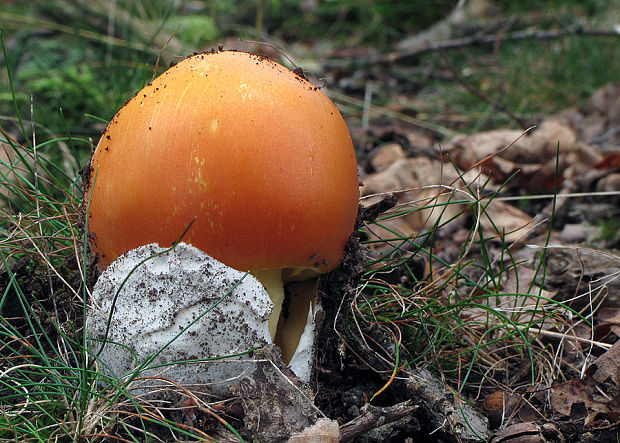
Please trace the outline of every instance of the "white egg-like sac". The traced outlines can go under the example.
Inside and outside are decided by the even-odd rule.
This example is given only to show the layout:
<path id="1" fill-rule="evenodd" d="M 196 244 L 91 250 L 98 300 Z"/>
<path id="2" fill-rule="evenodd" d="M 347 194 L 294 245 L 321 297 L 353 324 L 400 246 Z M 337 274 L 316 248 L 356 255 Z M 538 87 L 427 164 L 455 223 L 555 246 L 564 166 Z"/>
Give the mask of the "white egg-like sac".
<path id="1" fill-rule="evenodd" d="M 117 378 L 130 375 L 147 360 L 154 356 L 140 372 L 140 376 L 160 374 L 181 383 L 207 383 L 235 377 L 247 369 L 247 364 L 241 362 L 252 349 L 271 343 L 267 322 L 273 305 L 263 286 L 251 275 L 230 268 L 190 245 L 181 244 L 167 252 L 154 243 L 130 251 L 119 258 L 102 273 L 94 288 L 89 306 L 87 322 L 91 339 L 93 355 L 98 355 L 100 371 Z M 200 364 L 200 371 L 194 366 L 198 363 L 174 364 L 173 362 L 214 360 Z"/>
<path id="2" fill-rule="evenodd" d="M 195 247 L 181 243 L 174 248 L 166 250 L 154 244 L 139 247 L 121 256 L 102 273 L 94 287 L 87 315 L 87 326 L 90 335 L 92 356 L 97 356 L 99 371 L 116 379 L 160 376 L 184 385 L 233 383 L 253 366 L 250 351 L 273 343 L 268 328 L 268 320 L 274 306 L 265 289 L 254 276 L 228 267 Z M 320 308 L 314 302 L 308 314 L 304 332 L 290 366 L 294 373 L 304 381 L 309 381 L 312 370 L 315 329 L 314 317 Z"/>
<path id="3" fill-rule="evenodd" d="M 312 375 L 315 352 L 315 338 L 318 331 L 316 322 L 317 314 L 323 309 L 317 299 L 316 303 L 312 303 L 309 310 L 305 326 L 296 349 L 289 364 L 289 368 L 303 381 L 309 381 Z"/>

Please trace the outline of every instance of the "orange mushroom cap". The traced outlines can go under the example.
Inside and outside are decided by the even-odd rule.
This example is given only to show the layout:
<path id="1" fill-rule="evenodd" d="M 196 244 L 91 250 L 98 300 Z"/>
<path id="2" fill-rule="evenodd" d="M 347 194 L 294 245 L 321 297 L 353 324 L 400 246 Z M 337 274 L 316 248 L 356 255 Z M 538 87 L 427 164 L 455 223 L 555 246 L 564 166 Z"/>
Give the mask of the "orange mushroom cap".
<path id="1" fill-rule="evenodd" d="M 195 217 L 195 221 L 183 239 L 229 266 L 238 269 L 312 268 L 324 273 L 336 267 L 342 258 L 345 245 L 353 230 L 358 206 L 358 175 L 354 148 L 344 120 L 329 98 L 311 83 L 281 65 L 263 57 L 241 52 L 223 51 L 192 56 L 174 66 L 137 93 L 111 120 L 92 157 L 90 183 L 85 195 L 88 205 L 91 246 L 99 258 L 100 266 L 106 266 L 127 251 L 152 242 L 167 246 L 175 242 Z"/>

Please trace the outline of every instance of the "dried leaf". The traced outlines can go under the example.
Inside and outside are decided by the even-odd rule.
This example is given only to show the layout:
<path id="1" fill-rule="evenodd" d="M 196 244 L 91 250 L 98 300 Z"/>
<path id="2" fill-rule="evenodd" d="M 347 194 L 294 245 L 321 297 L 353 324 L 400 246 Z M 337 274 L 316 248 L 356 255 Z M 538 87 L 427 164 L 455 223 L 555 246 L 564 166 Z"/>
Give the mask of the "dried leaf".
<path id="1" fill-rule="evenodd" d="M 596 360 L 592 366 L 588 369 L 587 374 L 596 382 L 597 390 L 602 393 L 601 397 L 615 398 L 620 397 L 620 341 L 617 342 L 608 350 Z"/>
<path id="2" fill-rule="evenodd" d="M 581 418 L 593 412 L 609 414 L 616 419 L 618 415 L 617 411 L 620 404 L 620 342 L 616 342 L 611 348 L 597 359 L 587 371 L 585 379 L 576 379 L 561 383 L 554 382 L 551 394 L 551 405 L 555 411 L 573 419 L 577 416 Z"/>
<path id="3" fill-rule="evenodd" d="M 613 173 L 604 177 L 598 182 L 596 187 L 597 191 L 610 192 L 614 192 L 620 191 L 620 173 Z"/>
<path id="4" fill-rule="evenodd" d="M 620 165 L 620 152 L 611 152 L 604 155 L 602 159 L 595 165 L 596 169 L 610 169 Z"/>
<path id="5" fill-rule="evenodd" d="M 540 427 L 534 423 L 519 423 L 510 426 L 496 433 L 490 443 L 542 443 L 547 441 L 543 436 Z"/>
<path id="6" fill-rule="evenodd" d="M 544 121 L 532 132 L 524 134 L 523 131 L 502 129 L 483 132 L 467 136 L 461 135 L 454 138 L 447 144 L 446 149 L 452 156 L 458 166 L 467 170 L 482 163 L 483 171 L 490 173 L 495 183 L 503 183 L 518 172 L 509 185 L 513 187 L 519 187 L 532 191 L 553 189 L 556 179 L 556 156 L 558 145 L 560 149 L 560 172 L 572 164 L 566 156 L 578 150 L 577 134 L 570 126 L 559 119 L 553 117 Z"/>
<path id="7" fill-rule="evenodd" d="M 601 322 L 620 325 L 620 308 L 612 307 L 604 308 L 598 311 L 598 316 L 599 322 Z"/>
<path id="8" fill-rule="evenodd" d="M 397 161 L 406 157 L 401 145 L 397 143 L 387 143 L 374 149 L 370 155 L 369 161 L 374 170 L 378 172 L 386 170 L 391 165 Z"/>
<path id="9" fill-rule="evenodd" d="M 481 220 L 481 223 L 486 232 L 487 238 L 495 233 L 498 235 L 502 235 L 507 243 L 512 243 L 524 239 L 533 227 L 533 218 L 523 211 L 504 202 L 493 200 L 486 206 L 485 213 Z"/>
<path id="10" fill-rule="evenodd" d="M 591 387 L 579 379 L 575 379 L 564 382 L 554 382 L 552 388 L 550 399 L 553 410 L 565 416 L 570 417 L 573 408 L 580 408 L 584 406 L 591 409 L 593 403 L 591 399 L 592 393 Z"/>

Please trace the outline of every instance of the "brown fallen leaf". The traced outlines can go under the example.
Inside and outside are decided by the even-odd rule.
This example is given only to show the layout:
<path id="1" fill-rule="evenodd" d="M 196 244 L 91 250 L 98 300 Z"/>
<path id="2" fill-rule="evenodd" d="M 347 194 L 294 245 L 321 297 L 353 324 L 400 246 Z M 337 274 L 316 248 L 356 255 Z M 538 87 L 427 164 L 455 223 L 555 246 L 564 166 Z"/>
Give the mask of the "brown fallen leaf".
<path id="1" fill-rule="evenodd" d="M 595 407 L 603 409 L 602 405 L 595 404 L 591 399 L 592 395 L 592 386 L 579 379 L 575 379 L 564 382 L 553 382 L 550 398 L 551 404 L 554 411 L 566 417 L 577 418 L 576 416 L 585 416 L 586 410 Z"/>
<path id="2" fill-rule="evenodd" d="M 562 152 L 566 153 L 576 150 L 577 135 L 574 129 L 570 127 L 567 123 L 561 121 L 555 117 L 551 117 L 544 120 L 533 132 L 529 137 L 530 139 L 529 152 L 534 154 L 538 153 L 538 158 L 550 159 L 556 156 L 558 146 Z M 527 142 L 528 137 L 526 134 L 525 138 Z"/>
<path id="3" fill-rule="evenodd" d="M 510 426 L 496 433 L 494 437 L 491 439 L 491 443 L 543 443 L 547 441 L 543 436 L 540 426 L 535 423 L 519 423 Z"/>
<path id="4" fill-rule="evenodd" d="M 533 218 L 523 211 L 504 202 L 493 200 L 486 206 L 485 214 L 480 220 L 483 228 L 485 229 L 487 238 L 495 234 L 503 237 L 504 241 L 510 244 L 526 238 L 528 233 L 533 229 Z M 487 203 L 483 201 L 483 206 Z"/>
<path id="5" fill-rule="evenodd" d="M 381 171 L 366 176 L 363 181 L 363 185 L 360 190 L 361 200 L 362 205 L 369 206 L 383 197 L 381 196 L 367 198 L 370 196 L 404 190 L 415 190 L 420 186 L 415 173 L 416 170 L 408 159 L 398 159 Z M 406 192 L 399 192 L 397 198 L 399 202 L 411 200 L 416 196 L 412 191 Z"/>
<path id="6" fill-rule="evenodd" d="M 566 153 L 564 159 L 567 165 L 563 173 L 564 178 L 583 181 L 585 187 L 589 181 L 587 175 L 591 175 L 595 178 L 602 173 L 596 170 L 596 166 L 602 161 L 603 157 L 600 151 L 589 145 L 583 143 L 579 143 L 574 151 Z"/>
<path id="7" fill-rule="evenodd" d="M 574 419 L 587 417 L 594 413 L 601 413 L 610 417 L 614 422 L 620 418 L 620 342 L 616 342 L 613 346 L 598 358 L 588 369 L 584 379 L 575 379 L 564 382 L 553 382 L 550 398 L 552 407 L 557 413 Z"/>
<path id="8" fill-rule="evenodd" d="M 620 192 L 620 173 L 611 173 L 600 180 L 597 184 L 596 190 L 604 192 Z"/>
<path id="9" fill-rule="evenodd" d="M 367 207 L 379 201 L 385 194 L 394 192 L 398 205 L 391 213 L 400 213 L 398 217 L 380 220 L 378 225 L 368 228 L 370 240 L 390 239 L 398 236 L 409 238 L 425 229 L 430 229 L 450 223 L 452 232 L 464 227 L 466 219 L 458 216 L 466 212 L 470 205 L 456 200 L 469 200 L 473 203 L 478 198 L 467 186 L 476 189 L 476 183 L 486 181 L 486 177 L 473 170 L 460 175 L 453 167 L 425 157 L 403 158 L 397 145 L 385 145 L 383 149 L 376 154 L 374 168 L 380 171 L 366 175 L 364 185 L 360 190 L 363 206 Z M 531 228 L 532 218 L 523 211 L 500 201 L 486 202 L 482 200 L 480 206 L 485 206 L 485 212 L 481 217 L 481 222 L 488 238 L 501 237 L 509 243 L 525 238 Z M 393 159 L 392 163 L 386 166 L 388 159 Z"/>
<path id="10" fill-rule="evenodd" d="M 405 159 L 406 155 L 401 145 L 397 143 L 386 143 L 376 148 L 370 153 L 369 162 L 375 172 L 380 172 L 386 170 L 392 164 L 401 159 Z"/>
<path id="11" fill-rule="evenodd" d="M 620 83 L 606 85 L 595 91 L 581 111 L 584 116 L 583 120 L 577 125 L 583 139 L 588 143 L 595 143 L 605 147 L 608 152 L 620 146 L 620 133 L 614 129 L 620 127 Z"/>
<path id="12" fill-rule="evenodd" d="M 596 388 L 595 399 L 599 397 L 602 402 L 606 402 L 609 399 L 620 399 L 620 341 L 618 341 L 608 350 L 603 354 L 588 368 L 587 373 L 596 383 Z"/>
<path id="13" fill-rule="evenodd" d="M 595 328 L 595 340 L 601 341 L 609 338 L 610 334 L 615 335 L 616 339 L 620 339 L 620 308 L 616 307 L 607 307 L 600 309 L 597 313 L 597 322 Z"/>
<path id="14" fill-rule="evenodd" d="M 618 105 L 620 98 L 620 84 L 608 84 L 596 90 L 588 100 L 583 109 L 584 114 L 598 114 L 602 116 L 609 116 L 611 120 L 620 123 L 620 110 L 617 105 Z"/>
<path id="15" fill-rule="evenodd" d="M 477 133 L 472 135 L 458 135 L 442 147 L 444 151 L 450 154 L 458 166 L 464 169 L 468 169 L 484 159 L 495 154 L 509 146 L 518 151 L 524 151 L 526 145 L 519 141 L 520 137 L 523 135 L 523 131 L 519 130 L 505 129 L 500 129 Z M 533 156 L 526 162 L 534 163 L 541 159 Z M 514 161 L 512 156 L 501 156 L 506 160 Z"/>
<path id="16" fill-rule="evenodd" d="M 513 177 L 507 186 L 523 188 L 531 192 L 543 191 L 553 189 L 556 179 L 556 157 L 558 146 L 560 147 L 560 156 L 559 167 L 562 180 L 564 170 L 574 164 L 573 160 L 579 148 L 576 131 L 567 123 L 558 117 L 550 117 L 542 122 L 535 130 L 525 133 L 520 130 L 502 129 L 483 132 L 471 135 L 458 135 L 446 144 L 445 149 L 452 157 L 457 165 L 464 170 L 480 165 L 486 173 L 490 174 L 495 183 L 500 184 Z"/>
<path id="17" fill-rule="evenodd" d="M 600 162 L 596 166 L 597 169 L 610 169 L 619 165 L 620 163 L 620 152 L 611 152 L 604 155 Z"/>

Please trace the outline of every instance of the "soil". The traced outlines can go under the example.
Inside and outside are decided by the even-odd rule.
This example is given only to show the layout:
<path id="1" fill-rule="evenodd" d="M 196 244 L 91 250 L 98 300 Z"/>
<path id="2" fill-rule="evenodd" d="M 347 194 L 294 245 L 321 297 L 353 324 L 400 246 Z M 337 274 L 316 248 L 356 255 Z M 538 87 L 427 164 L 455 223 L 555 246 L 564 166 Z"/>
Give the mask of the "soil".
<path id="1" fill-rule="evenodd" d="M 45 266 L 40 263 L 35 263 L 23 257 L 12 266 L 10 272 L 3 270 L 0 274 L 0 288 L 4 289 L 8 287 L 12 278 L 16 279 L 23 298 L 10 289 L 0 306 L 0 315 L 10 321 L 11 325 L 26 337 L 32 334 L 28 320 L 33 320 L 25 317 L 22 303 L 30 303 L 30 308 L 41 325 L 40 333 L 45 333 L 54 343 L 58 337 L 58 331 L 56 325 L 73 325 L 78 328 L 82 328 L 83 320 L 83 306 L 56 276 L 48 276 Z M 69 284 L 79 292 L 82 288 L 83 279 L 75 265 L 75 257 L 66 258 L 64 269 L 60 269 Z M 87 282 L 91 288 L 99 275 L 94 266 L 87 276 Z M 53 287 L 50 290 L 50 281 Z"/>

